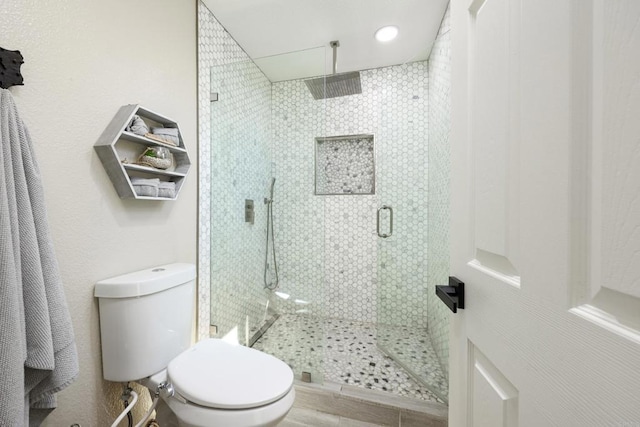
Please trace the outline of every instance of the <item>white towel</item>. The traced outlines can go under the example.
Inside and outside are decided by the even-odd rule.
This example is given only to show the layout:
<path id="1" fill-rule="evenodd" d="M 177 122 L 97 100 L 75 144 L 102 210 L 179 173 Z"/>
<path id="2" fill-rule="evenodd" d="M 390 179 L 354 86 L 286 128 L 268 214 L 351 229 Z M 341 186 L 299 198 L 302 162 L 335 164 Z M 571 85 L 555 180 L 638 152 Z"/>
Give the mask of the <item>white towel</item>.
<path id="1" fill-rule="evenodd" d="M 0 314 L 0 419 L 3 426 L 38 425 L 56 406 L 55 394 L 73 382 L 78 374 L 77 354 L 70 317 L 47 223 L 42 184 L 28 132 L 19 116 L 10 90 L 0 89 L 0 299 L 2 307 Z"/>

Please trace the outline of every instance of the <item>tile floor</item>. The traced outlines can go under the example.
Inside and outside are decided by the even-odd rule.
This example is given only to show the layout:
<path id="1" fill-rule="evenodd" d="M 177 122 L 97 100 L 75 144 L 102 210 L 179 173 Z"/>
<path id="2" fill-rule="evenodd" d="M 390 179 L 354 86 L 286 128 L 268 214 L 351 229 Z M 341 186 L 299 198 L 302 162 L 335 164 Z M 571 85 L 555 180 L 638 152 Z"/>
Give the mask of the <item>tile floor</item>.
<path id="1" fill-rule="evenodd" d="M 443 395 L 447 394 L 447 382 L 441 370 L 425 330 L 414 330 L 407 328 L 384 327 L 379 330 L 374 324 L 334 319 L 324 319 L 298 314 L 283 314 L 252 347 L 276 356 L 290 365 L 299 380 L 301 372 L 310 372 L 315 383 L 319 376 L 326 381 L 382 391 L 401 396 L 437 402 L 443 402 L 438 396 L 410 377 L 403 368 L 378 349 L 377 342 L 394 354 L 398 355 L 404 364 L 411 366 L 414 371 L 419 372 L 440 390 Z"/>

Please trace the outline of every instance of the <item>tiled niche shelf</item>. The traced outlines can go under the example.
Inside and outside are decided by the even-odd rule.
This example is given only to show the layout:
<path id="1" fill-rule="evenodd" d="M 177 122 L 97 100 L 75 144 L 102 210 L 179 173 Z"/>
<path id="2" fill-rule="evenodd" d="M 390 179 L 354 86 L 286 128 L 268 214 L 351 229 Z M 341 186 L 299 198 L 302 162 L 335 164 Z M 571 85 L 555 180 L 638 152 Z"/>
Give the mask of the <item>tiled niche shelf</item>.
<path id="1" fill-rule="evenodd" d="M 126 199 L 151 200 L 157 200 L 164 201 L 177 199 L 179 192 L 191 166 L 190 160 L 177 122 L 136 104 L 129 104 L 121 107 L 97 141 L 94 147 L 120 198 Z M 138 115 L 150 127 L 178 128 L 179 146 L 174 146 L 131 133 L 125 130 L 134 115 Z M 131 183 L 131 177 L 152 178 L 158 178 L 162 181 L 170 181 L 175 182 L 175 198 L 141 196 L 137 195 Z M 139 165 L 133 163 L 147 147 L 153 146 L 165 147 L 171 152 L 173 159 L 171 168 L 165 170 Z"/>
<path id="2" fill-rule="evenodd" d="M 375 164 L 374 135 L 368 134 L 350 135 L 327 137 L 315 137 L 315 195 L 370 195 L 375 194 Z"/>

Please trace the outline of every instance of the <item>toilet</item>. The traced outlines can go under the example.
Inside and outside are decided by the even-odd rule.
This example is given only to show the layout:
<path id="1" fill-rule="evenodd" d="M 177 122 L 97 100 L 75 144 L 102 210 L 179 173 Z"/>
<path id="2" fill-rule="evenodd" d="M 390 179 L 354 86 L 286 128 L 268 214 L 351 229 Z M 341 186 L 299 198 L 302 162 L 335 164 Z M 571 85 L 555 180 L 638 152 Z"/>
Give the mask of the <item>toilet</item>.
<path id="1" fill-rule="evenodd" d="M 274 426 L 284 419 L 294 403 L 293 372 L 289 366 L 275 357 L 256 350 L 217 339 L 205 339 L 191 346 L 191 335 L 195 301 L 195 266 L 191 264 L 175 263 L 127 274 L 98 282 L 94 294 L 99 301 L 101 340 L 104 380 L 120 382 L 136 381 L 148 387 L 152 395 L 157 395 L 177 420 L 180 427 L 208 427 L 213 426 L 242 427 Z"/>

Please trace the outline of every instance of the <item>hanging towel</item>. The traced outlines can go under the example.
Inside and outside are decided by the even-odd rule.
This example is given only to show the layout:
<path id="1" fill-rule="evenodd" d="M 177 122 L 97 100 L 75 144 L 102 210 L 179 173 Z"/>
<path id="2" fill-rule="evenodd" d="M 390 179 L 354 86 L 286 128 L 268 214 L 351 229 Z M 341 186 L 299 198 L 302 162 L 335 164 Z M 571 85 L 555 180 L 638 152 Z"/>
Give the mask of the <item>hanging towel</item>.
<path id="1" fill-rule="evenodd" d="M 10 426 L 38 426 L 56 406 L 55 394 L 73 382 L 78 374 L 77 354 L 70 317 L 47 223 L 41 179 L 28 132 L 18 114 L 16 106 L 10 91 L 0 88 L 0 342 L 0 424 Z"/>

